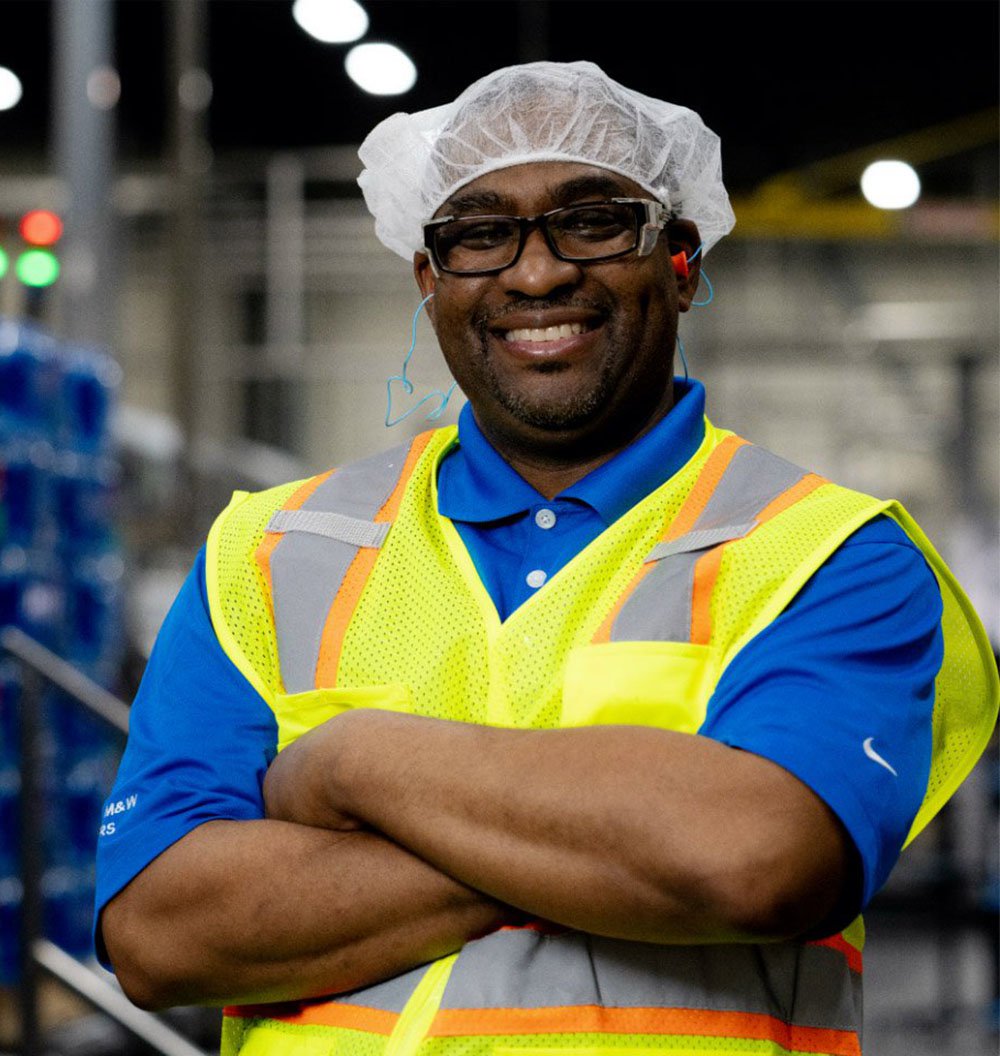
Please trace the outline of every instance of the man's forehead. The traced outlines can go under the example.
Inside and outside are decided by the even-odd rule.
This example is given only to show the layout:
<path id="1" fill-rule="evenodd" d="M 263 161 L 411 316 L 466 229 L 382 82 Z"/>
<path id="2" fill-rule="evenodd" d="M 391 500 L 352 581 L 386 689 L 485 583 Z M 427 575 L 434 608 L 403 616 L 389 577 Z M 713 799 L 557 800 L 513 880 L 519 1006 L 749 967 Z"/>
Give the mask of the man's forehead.
<path id="1" fill-rule="evenodd" d="M 648 192 L 625 176 L 602 167 L 572 162 L 540 161 L 496 169 L 470 182 L 451 195 L 436 212 L 434 216 L 489 212 L 517 212 L 526 208 L 555 208 L 581 200 L 628 196 L 649 197 Z"/>

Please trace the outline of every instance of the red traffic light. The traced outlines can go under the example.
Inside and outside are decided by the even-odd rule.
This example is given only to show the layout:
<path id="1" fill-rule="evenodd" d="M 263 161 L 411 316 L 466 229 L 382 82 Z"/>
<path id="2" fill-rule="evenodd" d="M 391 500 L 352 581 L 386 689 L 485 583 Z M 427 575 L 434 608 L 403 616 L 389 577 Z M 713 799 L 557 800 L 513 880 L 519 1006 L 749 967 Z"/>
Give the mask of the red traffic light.
<path id="1" fill-rule="evenodd" d="M 56 243 L 62 235 L 63 229 L 63 223 L 59 216 L 52 211 L 41 209 L 30 211 L 23 216 L 20 222 L 20 232 L 23 239 L 30 244 L 36 246 L 50 246 Z"/>

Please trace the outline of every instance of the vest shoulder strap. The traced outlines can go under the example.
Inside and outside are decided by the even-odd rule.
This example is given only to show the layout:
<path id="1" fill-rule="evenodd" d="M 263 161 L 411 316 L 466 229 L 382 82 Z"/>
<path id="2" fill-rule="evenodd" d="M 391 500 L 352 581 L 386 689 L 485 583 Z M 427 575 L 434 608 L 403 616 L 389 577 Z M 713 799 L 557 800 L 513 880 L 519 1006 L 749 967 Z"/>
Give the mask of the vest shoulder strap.
<path id="1" fill-rule="evenodd" d="M 398 505 L 397 497 L 412 471 L 414 449 L 423 450 L 426 433 L 411 444 L 397 447 L 339 469 L 318 485 L 295 510 L 279 510 L 267 525 L 267 538 L 272 541 L 269 557 L 269 570 L 282 682 L 287 693 L 305 692 L 315 688 L 317 669 L 324 643 L 324 631 L 332 603 L 353 568 L 362 588 L 365 576 L 358 575 L 358 562 L 370 567 L 389 530 Z"/>
<path id="2" fill-rule="evenodd" d="M 664 537 L 652 550 L 627 596 L 603 632 L 609 641 L 646 640 L 680 641 L 703 645 L 713 644 L 721 659 L 720 638 L 713 631 L 711 612 L 720 563 L 725 550 L 742 541 L 748 541 L 765 523 L 827 483 L 824 479 L 770 452 L 731 434 L 718 445 L 706 462 L 685 503 L 667 527 Z M 781 583 L 781 574 L 772 576 L 775 583 Z M 735 600 L 727 593 L 727 603 Z"/>
<path id="3" fill-rule="evenodd" d="M 357 564 L 372 563 L 390 528 L 403 491 L 415 465 L 433 438 L 441 447 L 452 442 L 454 428 L 423 433 L 411 442 L 311 478 L 254 494 L 236 493 L 209 533 L 207 572 L 209 603 L 215 632 L 229 658 L 273 708 L 276 695 L 312 690 L 321 647 L 325 616 L 349 572 L 360 590 L 366 577 Z"/>
<path id="4" fill-rule="evenodd" d="M 264 541 L 267 524 L 275 511 L 315 485 L 320 477 L 291 483 L 257 493 L 236 492 L 228 505 L 218 516 L 209 533 L 206 548 L 206 587 L 210 615 L 217 639 L 231 661 L 269 705 L 280 686 L 280 678 L 266 565 L 259 562 L 258 555 Z"/>

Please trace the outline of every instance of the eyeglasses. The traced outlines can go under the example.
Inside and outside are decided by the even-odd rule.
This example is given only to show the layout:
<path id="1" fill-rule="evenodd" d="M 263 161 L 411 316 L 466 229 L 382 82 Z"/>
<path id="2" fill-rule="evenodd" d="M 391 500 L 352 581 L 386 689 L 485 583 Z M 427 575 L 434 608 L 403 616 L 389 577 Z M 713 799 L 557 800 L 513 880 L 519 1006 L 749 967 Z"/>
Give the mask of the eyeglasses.
<path id="1" fill-rule="evenodd" d="M 560 260 L 575 262 L 603 261 L 623 256 L 637 250 L 641 257 L 653 251 L 659 233 L 666 225 L 669 215 L 661 203 L 653 200 L 617 197 L 608 201 L 587 202 L 552 210 L 536 216 L 479 215 L 436 219 L 424 224 L 425 247 L 437 271 L 463 275 L 485 275 L 499 272 L 516 263 L 522 252 L 529 232 L 535 228 L 540 229 L 552 254 Z"/>

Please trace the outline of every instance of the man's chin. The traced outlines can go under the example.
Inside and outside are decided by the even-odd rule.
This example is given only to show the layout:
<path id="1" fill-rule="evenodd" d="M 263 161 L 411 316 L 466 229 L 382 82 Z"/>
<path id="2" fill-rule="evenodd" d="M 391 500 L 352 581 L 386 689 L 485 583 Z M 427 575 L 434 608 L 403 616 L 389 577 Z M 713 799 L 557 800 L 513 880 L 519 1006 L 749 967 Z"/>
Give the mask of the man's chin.
<path id="1" fill-rule="evenodd" d="M 507 393 L 498 393 L 498 400 L 509 414 L 525 425 L 537 430 L 550 433 L 574 433 L 586 428 L 598 415 L 605 402 L 604 394 L 593 394 L 588 396 L 562 400 L 530 400 Z"/>

